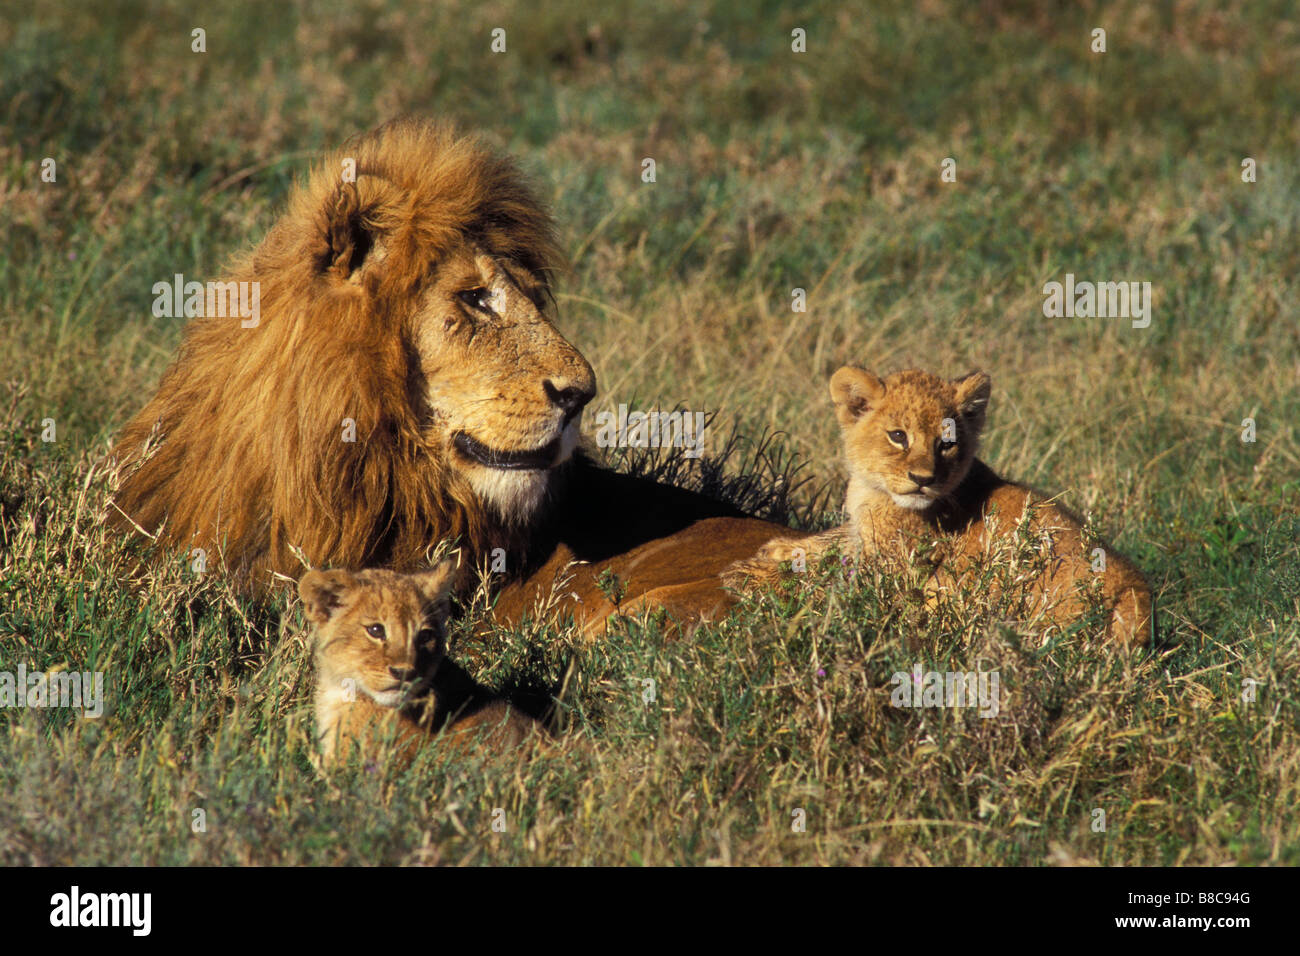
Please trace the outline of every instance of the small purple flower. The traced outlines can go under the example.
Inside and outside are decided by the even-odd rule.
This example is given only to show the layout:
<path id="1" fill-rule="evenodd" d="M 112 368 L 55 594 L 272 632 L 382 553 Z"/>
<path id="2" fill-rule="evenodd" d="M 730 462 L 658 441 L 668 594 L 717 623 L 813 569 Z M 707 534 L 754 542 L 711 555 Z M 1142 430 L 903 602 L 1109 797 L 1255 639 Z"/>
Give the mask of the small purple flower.
<path id="1" fill-rule="evenodd" d="M 817 672 L 817 677 L 822 678 L 826 677 L 826 672 L 824 668 L 819 668 Z"/>

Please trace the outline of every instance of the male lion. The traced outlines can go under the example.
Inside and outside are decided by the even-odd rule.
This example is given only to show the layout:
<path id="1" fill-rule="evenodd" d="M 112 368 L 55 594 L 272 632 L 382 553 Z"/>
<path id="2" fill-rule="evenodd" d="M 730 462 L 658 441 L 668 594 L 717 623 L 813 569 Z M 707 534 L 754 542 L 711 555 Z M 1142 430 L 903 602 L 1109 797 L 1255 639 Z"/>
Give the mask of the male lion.
<path id="1" fill-rule="evenodd" d="M 577 452 L 579 415 L 596 391 L 595 375 L 586 360 L 553 326 L 551 280 L 562 262 L 551 219 L 512 162 L 438 124 L 406 120 L 387 124 L 326 159 L 290 197 L 287 210 L 258 246 L 235 263 L 227 279 L 260 284 L 261 319 L 249 329 L 237 318 L 195 318 L 157 393 L 123 431 L 115 449 L 125 475 L 114 503 L 124 526 L 141 528 L 162 543 L 219 552 L 243 584 L 264 589 L 273 570 L 296 578 L 303 569 L 295 547 L 315 566 L 419 569 L 433 544 L 456 537 L 464 550 L 463 572 L 503 552 L 511 581 L 497 615 L 511 621 L 530 610 L 570 565 L 561 604 L 590 627 L 615 610 L 595 581 L 607 569 L 619 575 L 627 608 L 663 606 L 690 620 L 728 603 L 717 573 L 786 530 L 699 495 L 608 472 Z"/>

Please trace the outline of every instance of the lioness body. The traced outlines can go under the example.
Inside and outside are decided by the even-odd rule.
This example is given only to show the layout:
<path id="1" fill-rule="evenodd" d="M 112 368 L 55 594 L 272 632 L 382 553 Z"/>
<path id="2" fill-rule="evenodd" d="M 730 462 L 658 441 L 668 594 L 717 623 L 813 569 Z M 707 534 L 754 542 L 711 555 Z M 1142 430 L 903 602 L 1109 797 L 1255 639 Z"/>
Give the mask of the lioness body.
<path id="1" fill-rule="evenodd" d="M 299 590 L 308 617 L 315 626 L 316 681 L 315 711 L 318 740 L 325 762 L 334 763 L 355 748 L 368 756 L 377 753 L 386 741 L 393 741 L 398 761 L 408 762 L 436 736 L 440 748 L 460 753 L 473 746 L 501 750 L 519 746 L 539 731 L 536 722 L 511 708 L 505 701 L 490 698 L 446 658 L 445 633 L 448 591 L 455 574 L 454 563 L 445 562 L 431 571 L 407 576 L 385 570 L 310 572 L 300 581 Z"/>
<path id="2" fill-rule="evenodd" d="M 982 372 L 952 382 L 912 369 L 881 379 L 864 370 L 845 367 L 832 376 L 831 393 L 842 430 L 850 480 L 846 498 L 847 526 L 799 541 L 774 543 L 760 550 L 758 559 L 738 565 L 732 575 L 772 577 L 772 562 L 790 559 L 797 547 L 812 558 L 834 547 L 858 553 L 865 559 L 910 559 L 921 545 L 932 568 L 931 592 L 954 586 L 999 552 L 998 544 L 1012 534 L 1026 534 L 1035 544 L 1043 564 L 1028 585 L 1052 621 L 1064 623 L 1084 613 L 1088 601 L 1079 589 L 1100 578 L 1102 602 L 1109 611 L 1108 634 L 1126 644 L 1146 644 L 1153 636 L 1154 620 L 1151 591 L 1136 566 L 1104 544 L 1086 541 L 1079 517 L 1026 486 L 1001 478 L 976 455 L 992 383 Z"/>

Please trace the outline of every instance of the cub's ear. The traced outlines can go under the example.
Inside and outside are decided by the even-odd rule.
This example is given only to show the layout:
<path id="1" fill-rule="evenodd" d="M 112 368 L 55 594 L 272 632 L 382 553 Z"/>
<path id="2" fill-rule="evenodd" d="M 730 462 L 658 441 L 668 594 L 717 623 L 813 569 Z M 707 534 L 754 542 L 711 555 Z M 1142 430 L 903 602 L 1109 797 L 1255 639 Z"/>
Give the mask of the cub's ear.
<path id="1" fill-rule="evenodd" d="M 969 419 L 982 421 L 988 404 L 991 392 L 991 377 L 982 371 L 976 371 L 952 382 L 955 388 L 958 412 Z"/>
<path id="2" fill-rule="evenodd" d="M 381 260 L 386 249 L 374 219 L 364 208 L 356 181 L 340 183 L 328 197 L 322 210 L 321 233 L 322 242 L 317 261 L 320 271 L 334 276 L 341 280 L 356 280 L 363 265 Z"/>
<path id="3" fill-rule="evenodd" d="M 300 580 L 298 590 L 308 619 L 318 626 L 326 623 L 345 603 L 356 582 L 354 576 L 343 570 L 323 571 L 316 570 L 308 573 Z"/>
<path id="4" fill-rule="evenodd" d="M 434 606 L 434 612 L 440 621 L 445 622 L 450 615 L 450 594 L 456 579 L 458 564 L 455 558 L 446 558 L 429 570 L 411 575 L 426 602 Z"/>
<path id="5" fill-rule="evenodd" d="M 845 366 L 836 371 L 830 381 L 830 392 L 838 420 L 843 428 L 851 425 L 884 397 L 886 389 L 882 380 L 869 371 L 851 366 Z"/>

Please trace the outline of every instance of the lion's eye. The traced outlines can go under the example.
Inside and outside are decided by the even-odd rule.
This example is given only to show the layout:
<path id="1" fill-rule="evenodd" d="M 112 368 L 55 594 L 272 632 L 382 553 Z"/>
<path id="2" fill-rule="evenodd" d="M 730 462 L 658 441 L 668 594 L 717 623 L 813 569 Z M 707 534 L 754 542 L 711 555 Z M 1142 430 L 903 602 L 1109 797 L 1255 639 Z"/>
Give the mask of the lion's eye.
<path id="1" fill-rule="evenodd" d="M 906 432 L 900 430 L 888 431 L 887 436 L 891 442 L 901 448 L 906 449 L 908 444 Z"/>
<path id="2" fill-rule="evenodd" d="M 417 645 L 433 649 L 436 646 L 439 636 L 437 629 L 427 627 L 422 629 L 417 633 L 416 640 Z"/>
<path id="3" fill-rule="evenodd" d="M 457 297 L 470 308 L 488 315 L 496 315 L 490 304 L 493 297 L 490 291 L 484 287 L 457 292 Z"/>
<path id="4" fill-rule="evenodd" d="M 386 637 L 385 625 L 378 623 L 365 626 L 366 633 L 371 637 L 379 641 L 384 641 Z"/>

